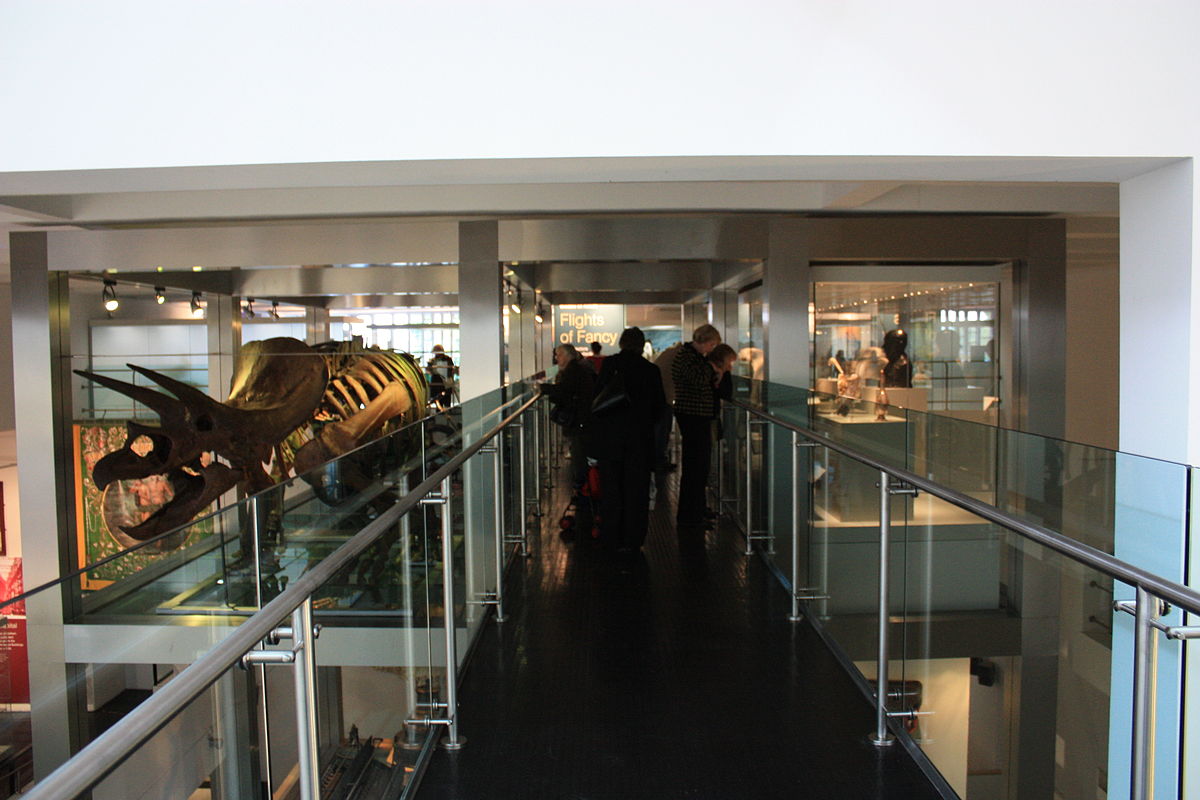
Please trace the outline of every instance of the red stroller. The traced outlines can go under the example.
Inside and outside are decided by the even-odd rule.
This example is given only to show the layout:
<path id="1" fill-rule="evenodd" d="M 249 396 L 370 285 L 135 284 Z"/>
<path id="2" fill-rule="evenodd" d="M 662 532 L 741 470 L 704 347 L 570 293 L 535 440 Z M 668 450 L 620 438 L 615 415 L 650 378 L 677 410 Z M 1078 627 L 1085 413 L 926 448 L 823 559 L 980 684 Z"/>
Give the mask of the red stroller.
<path id="1" fill-rule="evenodd" d="M 591 516 L 592 526 L 591 535 L 593 539 L 598 539 L 600 535 L 600 515 L 601 483 L 599 470 L 596 464 L 589 460 L 589 465 L 584 484 L 579 489 L 568 504 L 559 522 L 561 531 L 559 536 L 565 541 L 574 540 L 575 532 L 576 518 L 581 501 L 586 501 L 588 510 Z"/>

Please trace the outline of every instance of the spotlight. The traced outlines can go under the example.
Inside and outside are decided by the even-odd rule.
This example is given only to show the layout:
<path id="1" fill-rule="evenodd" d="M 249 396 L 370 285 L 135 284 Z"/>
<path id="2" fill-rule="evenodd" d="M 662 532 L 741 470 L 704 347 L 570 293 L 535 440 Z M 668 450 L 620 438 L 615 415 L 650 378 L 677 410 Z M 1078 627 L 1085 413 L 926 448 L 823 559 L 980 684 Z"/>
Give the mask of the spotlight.
<path id="1" fill-rule="evenodd" d="M 201 302 L 201 293 L 197 291 L 194 291 L 190 303 L 191 313 L 194 318 L 202 318 L 204 315 L 204 308 Z"/>
<path id="2" fill-rule="evenodd" d="M 157 304 L 161 305 L 165 303 L 165 287 L 155 287 L 155 300 Z"/>
<path id="3" fill-rule="evenodd" d="M 544 322 L 544 306 L 539 302 L 535 308 L 534 319 L 536 323 L 540 324 Z"/>
<path id="4" fill-rule="evenodd" d="M 119 301 L 116 294 L 115 287 L 115 282 L 107 279 L 104 282 L 104 287 L 102 291 L 102 296 L 103 306 L 107 312 L 111 312 L 116 311 L 119 307 Z"/>
<path id="5" fill-rule="evenodd" d="M 248 320 L 254 319 L 255 315 L 253 306 L 254 298 L 247 298 L 245 305 L 243 307 L 243 317 Z"/>
<path id="6" fill-rule="evenodd" d="M 521 293 L 518 287 L 514 295 L 510 295 L 510 308 L 514 314 L 521 314 Z"/>
<path id="7" fill-rule="evenodd" d="M 270 315 L 273 319 L 277 320 L 280 318 L 279 313 L 279 305 L 277 301 L 273 301 L 270 313 Z"/>

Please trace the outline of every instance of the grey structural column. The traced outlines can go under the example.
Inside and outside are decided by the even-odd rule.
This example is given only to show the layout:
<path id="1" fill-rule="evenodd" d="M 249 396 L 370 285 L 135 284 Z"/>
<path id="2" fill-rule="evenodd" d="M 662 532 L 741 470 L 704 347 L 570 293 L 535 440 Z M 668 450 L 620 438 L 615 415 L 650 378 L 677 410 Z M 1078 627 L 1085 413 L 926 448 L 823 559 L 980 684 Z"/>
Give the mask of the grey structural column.
<path id="1" fill-rule="evenodd" d="M 70 437 L 71 411 L 69 407 L 70 333 L 66 275 L 52 274 L 48 268 L 48 234 L 23 232 L 10 234 L 13 299 L 12 325 L 14 360 L 20 367 L 20 379 L 14 382 L 23 563 L 25 586 L 30 587 L 55 579 L 74 564 L 73 492 L 73 457 Z M 46 591 L 27 601 L 27 629 L 35 777 L 42 778 L 68 758 L 82 741 L 81 688 L 82 667 L 65 664 L 64 618 L 78 599 L 77 583 L 65 591 Z"/>
<path id="2" fill-rule="evenodd" d="M 226 295 L 210 294 L 205 296 L 205 315 L 207 331 L 208 375 L 208 395 L 223 402 L 228 396 L 232 383 L 236 355 L 241 345 L 242 324 L 240 299 Z M 239 489 L 235 488 L 228 491 L 218 501 L 223 508 L 237 503 Z M 229 525 L 228 514 L 217 518 L 217 525 Z"/>
<path id="3" fill-rule="evenodd" d="M 305 307 L 306 343 L 315 344 L 331 340 L 330 329 L 330 313 L 326 308 Z"/>
<path id="4" fill-rule="evenodd" d="M 799 387 L 809 387 L 811 379 L 810 356 L 811 351 L 809 309 L 811 293 L 809 250 L 809 224 L 808 220 L 780 218 L 771 220 L 768 237 L 768 257 L 764 266 L 763 292 L 764 342 L 767 381 Z"/>
<path id="5" fill-rule="evenodd" d="M 241 345 L 241 311 L 239 298 L 222 295 L 208 295 L 206 299 L 206 314 L 208 341 L 208 373 L 209 395 L 219 400 L 225 400 L 231 387 L 235 357 Z"/>
<path id="6" fill-rule="evenodd" d="M 1040 220 L 1029 226 L 1028 257 L 1017 287 L 1024 312 L 1018 320 L 1020 349 L 1017 392 L 1018 402 L 1024 406 L 1024 431 L 1061 439 L 1065 431 L 1066 364 L 1066 228 L 1064 220 Z"/>
<path id="7" fill-rule="evenodd" d="M 737 292 L 726 289 L 714 289 L 711 293 L 711 323 L 720 331 L 723 341 L 738 350 L 737 307 Z"/>
<path id="8" fill-rule="evenodd" d="M 499 247 L 498 224 L 493 221 L 459 223 L 460 396 L 463 406 L 464 445 L 477 441 L 485 426 L 481 418 L 497 404 L 471 401 L 502 386 L 503 327 L 502 308 L 503 301 Z M 492 587 L 496 570 L 487 566 L 495 548 L 488 534 L 502 537 L 503 531 L 494 531 L 493 501 L 494 467 L 490 458 L 477 456 L 463 466 L 463 506 L 466 529 L 466 601 L 475 601 Z M 514 351 L 518 349 L 520 320 L 510 320 L 510 337 Z M 468 621 L 474 624 L 483 606 L 468 604 Z"/>
<path id="9" fill-rule="evenodd" d="M 763 343 L 765 362 L 765 380 L 794 387 L 811 387 L 810 353 L 811 347 L 809 309 L 811 289 L 809 246 L 811 225 L 806 219 L 772 219 L 768 230 L 767 255 L 763 271 Z M 761 446 L 765 449 L 763 478 L 770 481 L 767 491 L 768 529 L 775 532 L 791 530 L 792 523 L 794 482 L 800 478 L 793 474 L 792 444 L 790 434 L 777 426 L 771 425 L 764 428 Z M 763 398 L 769 402 L 771 397 L 769 391 Z"/>
<path id="10" fill-rule="evenodd" d="M 461 368 L 460 392 L 463 400 L 477 396 L 500 386 L 502 381 L 503 334 L 501 312 L 502 301 L 498 225 L 495 221 L 475 221 L 459 223 L 459 291 Z"/>

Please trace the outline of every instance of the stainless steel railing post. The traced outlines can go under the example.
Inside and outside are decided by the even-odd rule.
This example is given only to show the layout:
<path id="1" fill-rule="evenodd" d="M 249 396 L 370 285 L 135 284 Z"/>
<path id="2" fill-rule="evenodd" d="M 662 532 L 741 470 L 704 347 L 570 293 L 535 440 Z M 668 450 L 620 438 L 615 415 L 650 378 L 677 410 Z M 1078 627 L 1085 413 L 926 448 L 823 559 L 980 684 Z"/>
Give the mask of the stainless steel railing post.
<path id="1" fill-rule="evenodd" d="M 1130 800 L 1148 800 L 1153 794 L 1153 773 L 1152 756 L 1154 733 L 1154 676 L 1157 652 L 1157 639 L 1153 625 L 1159 601 L 1139 585 L 1136 590 L 1134 641 L 1133 712 L 1132 729 L 1131 780 Z"/>
<path id="2" fill-rule="evenodd" d="M 298 657 L 294 661 L 295 694 L 298 741 L 299 779 L 301 800 L 319 800 L 320 773 L 317 734 L 316 691 L 316 667 L 312 610 L 312 598 L 310 594 L 292 613 L 292 631 L 294 651 Z"/>
<path id="3" fill-rule="evenodd" d="M 869 740 L 877 746 L 887 746 L 894 741 L 887 729 L 887 704 L 889 667 L 888 636 L 889 557 L 890 523 L 890 475 L 885 471 L 880 471 L 880 529 L 878 595 L 878 642 L 876 692 L 876 727 Z"/>
<path id="4" fill-rule="evenodd" d="M 248 523 L 250 530 L 250 543 L 253 550 L 253 557 L 255 588 L 255 596 L 256 608 L 261 609 L 263 604 L 262 589 L 262 572 L 260 535 L 258 497 L 254 495 L 248 499 L 247 506 Z"/>
<path id="5" fill-rule="evenodd" d="M 541 409 L 534 407 L 533 412 L 533 451 L 534 463 L 539 465 L 533 478 L 534 517 L 541 517 Z"/>
<path id="6" fill-rule="evenodd" d="M 527 453 L 526 448 L 525 419 L 511 425 L 517 430 L 518 444 L 518 508 L 521 515 L 520 524 L 520 555 L 527 558 L 530 554 L 528 544 L 528 518 L 526 468 Z"/>
<path id="7" fill-rule="evenodd" d="M 800 567 L 799 547 L 800 543 L 800 506 L 799 497 L 800 475 L 800 435 L 793 430 L 791 437 L 792 463 L 792 506 L 791 511 L 792 521 L 791 584 L 792 606 L 789 621 L 798 621 L 802 619 L 800 607 L 799 575 Z"/>
<path id="8" fill-rule="evenodd" d="M 745 473 L 745 532 L 746 542 L 745 555 L 752 555 L 753 515 L 752 492 L 752 445 L 751 441 L 752 423 L 751 411 L 747 408 L 745 416 L 745 457 L 744 461 Z"/>
<path id="9" fill-rule="evenodd" d="M 451 488 L 450 477 L 446 476 L 441 483 L 441 522 L 443 569 L 443 618 L 445 633 L 445 646 L 446 670 L 444 679 L 446 699 L 447 735 L 441 746 L 448 750 L 459 750 L 462 746 L 458 730 L 457 711 L 457 641 L 456 636 L 451 505 Z"/>
<path id="10" fill-rule="evenodd" d="M 503 622 L 507 619 L 504 613 L 503 600 L 504 559 L 505 552 L 504 511 L 502 493 L 502 454 L 500 446 L 494 446 L 493 451 L 494 468 L 493 473 L 493 491 L 494 495 L 493 514 L 495 553 L 496 562 L 495 569 L 495 618 L 497 622 Z"/>

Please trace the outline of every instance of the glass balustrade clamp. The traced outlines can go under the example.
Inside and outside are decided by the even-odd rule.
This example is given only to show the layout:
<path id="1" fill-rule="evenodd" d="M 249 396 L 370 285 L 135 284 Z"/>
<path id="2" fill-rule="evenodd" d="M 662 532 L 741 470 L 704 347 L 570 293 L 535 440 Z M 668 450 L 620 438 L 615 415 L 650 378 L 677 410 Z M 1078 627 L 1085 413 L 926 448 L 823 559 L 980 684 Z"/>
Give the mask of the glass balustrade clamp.
<path id="1" fill-rule="evenodd" d="M 1152 627 L 1164 633 L 1169 639 L 1178 640 L 1200 639 L 1200 626 L 1172 626 L 1162 623 L 1159 619 L 1152 617 L 1149 622 Z M 1136 617 L 1136 601 L 1116 601 L 1112 603 L 1113 610 L 1124 612 Z M 1159 616 L 1166 615 L 1171 609 L 1170 605 L 1160 600 L 1160 605 L 1158 611 Z"/>

